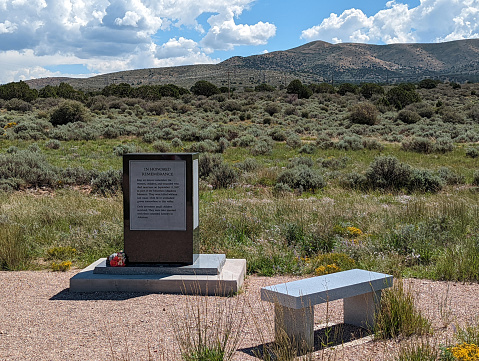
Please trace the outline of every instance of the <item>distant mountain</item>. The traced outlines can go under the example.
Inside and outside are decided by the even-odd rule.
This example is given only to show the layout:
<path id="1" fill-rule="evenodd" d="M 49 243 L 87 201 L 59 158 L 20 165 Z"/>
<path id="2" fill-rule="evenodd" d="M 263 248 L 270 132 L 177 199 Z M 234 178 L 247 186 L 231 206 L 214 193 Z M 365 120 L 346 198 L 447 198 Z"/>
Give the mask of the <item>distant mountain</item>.
<path id="1" fill-rule="evenodd" d="M 128 83 L 134 86 L 149 84 L 165 84 L 170 83 L 189 88 L 198 80 L 207 80 L 219 86 L 230 86 L 236 88 L 247 88 L 262 83 L 268 83 L 275 86 L 286 85 L 293 79 L 299 78 L 304 82 L 394 82 L 417 81 L 427 77 L 453 81 L 479 81 L 479 38 L 441 43 L 376 45 L 352 43 L 332 44 L 321 41 L 312 42 L 289 50 L 245 57 L 233 57 L 218 64 L 145 69 L 117 72 L 84 79 L 72 78 L 45 78 L 26 81 L 30 86 L 36 88 L 67 82 L 76 88 L 88 90 L 100 89 L 111 83 Z"/>

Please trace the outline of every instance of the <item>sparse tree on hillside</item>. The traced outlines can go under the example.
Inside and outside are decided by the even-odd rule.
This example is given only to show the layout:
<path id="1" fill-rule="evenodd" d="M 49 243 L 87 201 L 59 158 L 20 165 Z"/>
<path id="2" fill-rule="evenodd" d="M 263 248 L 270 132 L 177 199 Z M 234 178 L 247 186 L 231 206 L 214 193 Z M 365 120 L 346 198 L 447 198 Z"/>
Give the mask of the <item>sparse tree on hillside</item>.
<path id="1" fill-rule="evenodd" d="M 297 94 L 299 99 L 305 99 L 309 98 L 312 94 L 312 90 L 308 87 L 302 84 L 302 82 L 298 79 L 294 79 L 296 80 L 291 81 L 287 87 L 287 93 L 290 94 Z"/>
<path id="2" fill-rule="evenodd" d="M 197 81 L 193 87 L 191 87 L 191 92 L 196 95 L 201 95 L 209 97 L 210 96 L 221 93 L 220 92 L 220 90 L 213 84 L 209 82 L 204 80 L 199 80 L 201 81 Z"/>
<path id="3" fill-rule="evenodd" d="M 362 84 L 359 90 L 359 91 L 364 98 L 369 99 L 375 94 L 383 95 L 384 91 L 383 87 L 378 84 L 372 83 L 366 83 Z"/>

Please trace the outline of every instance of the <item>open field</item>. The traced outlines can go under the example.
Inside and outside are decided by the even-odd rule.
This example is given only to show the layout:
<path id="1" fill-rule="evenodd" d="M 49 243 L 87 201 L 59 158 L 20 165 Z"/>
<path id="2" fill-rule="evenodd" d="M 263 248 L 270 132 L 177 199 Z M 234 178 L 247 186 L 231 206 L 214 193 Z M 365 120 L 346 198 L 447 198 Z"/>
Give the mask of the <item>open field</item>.
<path id="1" fill-rule="evenodd" d="M 57 98 L 41 98 L 31 101 L 0 100 L 0 193 L 0 270 L 42 270 L 39 274 L 53 280 L 57 276 L 44 270 L 73 267 L 81 268 L 122 248 L 121 155 L 130 152 L 200 152 L 200 232 L 202 253 L 224 253 L 230 258 L 247 258 L 248 273 L 263 276 L 301 277 L 354 268 L 360 268 L 393 274 L 397 277 L 428 279 L 411 282 L 416 285 L 431 280 L 442 281 L 477 282 L 479 278 L 479 84 L 438 84 L 436 88 L 376 86 L 371 95 L 361 88 L 335 89 L 331 92 L 317 92 L 303 99 L 279 90 L 228 95 L 163 97 L 157 101 L 91 94 L 79 102 Z M 395 104 L 394 90 L 408 93 L 410 105 Z M 57 116 L 70 111 L 77 117 L 74 121 L 60 122 Z M 468 310 L 470 319 L 462 321 L 474 324 L 477 314 Z M 2 273 L 2 285 L 10 277 L 22 277 Z"/>

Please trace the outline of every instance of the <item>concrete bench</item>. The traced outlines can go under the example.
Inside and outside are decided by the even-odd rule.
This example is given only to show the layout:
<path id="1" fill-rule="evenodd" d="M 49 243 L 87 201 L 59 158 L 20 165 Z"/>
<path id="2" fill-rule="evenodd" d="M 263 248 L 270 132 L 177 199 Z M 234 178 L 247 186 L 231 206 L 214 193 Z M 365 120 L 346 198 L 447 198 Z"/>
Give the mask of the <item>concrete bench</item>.
<path id="1" fill-rule="evenodd" d="M 374 315 L 381 296 L 381 290 L 393 286 L 393 276 L 385 274 L 356 269 L 340 272 L 261 288 L 261 300 L 275 303 L 275 334 L 277 339 L 285 334 L 294 342 L 302 347 L 309 349 L 314 348 L 314 305 L 341 299 L 344 299 L 344 323 L 350 324 L 370 329 L 374 326 Z"/>

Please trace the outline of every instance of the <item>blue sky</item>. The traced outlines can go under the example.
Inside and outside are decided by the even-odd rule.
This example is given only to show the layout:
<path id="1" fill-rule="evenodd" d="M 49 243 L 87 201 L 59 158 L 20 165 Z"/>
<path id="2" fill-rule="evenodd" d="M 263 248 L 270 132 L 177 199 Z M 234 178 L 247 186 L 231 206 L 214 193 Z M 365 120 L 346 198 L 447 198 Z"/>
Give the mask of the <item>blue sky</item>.
<path id="1" fill-rule="evenodd" d="M 139 0 L 0 0 L 0 83 L 52 76 L 73 76 L 82 77 L 122 70 L 219 62 L 233 56 L 246 56 L 293 48 L 314 40 L 320 40 L 332 43 L 353 42 L 380 44 L 424 42 L 439 42 L 479 37 L 479 0 L 373 0 L 365 1 L 337 0 L 333 1 L 315 0 Z"/>

